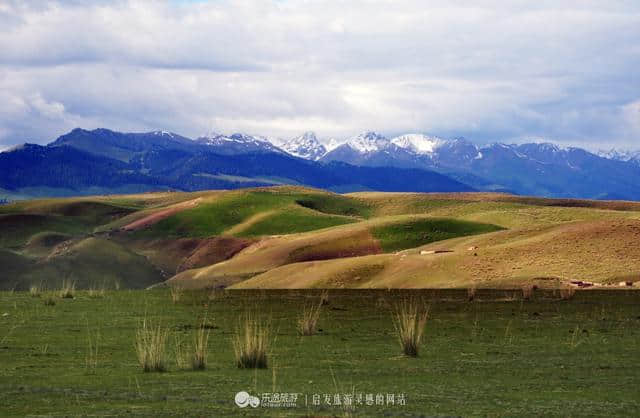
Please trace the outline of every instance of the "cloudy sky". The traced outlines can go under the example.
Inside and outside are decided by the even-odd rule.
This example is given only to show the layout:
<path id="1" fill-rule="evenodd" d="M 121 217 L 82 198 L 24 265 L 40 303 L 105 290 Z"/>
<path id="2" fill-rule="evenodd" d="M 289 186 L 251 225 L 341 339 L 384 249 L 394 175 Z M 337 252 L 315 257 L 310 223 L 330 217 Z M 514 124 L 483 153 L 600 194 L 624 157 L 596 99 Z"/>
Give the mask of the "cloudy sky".
<path id="1" fill-rule="evenodd" d="M 476 142 L 546 140 L 595 148 L 640 148 L 640 1 L 620 1 L 424 1 L 213 0 L 209 1 L 45 1 L 0 0 L 0 149 L 23 141 L 46 143 L 74 127 L 92 128 L 101 127 L 127 131 L 171 130 L 194 138 L 211 130 L 228 133 L 238 131 L 284 138 L 312 129 L 323 137 L 346 137 L 367 129 L 390 135 L 417 131 L 444 136 L 464 136 Z"/>

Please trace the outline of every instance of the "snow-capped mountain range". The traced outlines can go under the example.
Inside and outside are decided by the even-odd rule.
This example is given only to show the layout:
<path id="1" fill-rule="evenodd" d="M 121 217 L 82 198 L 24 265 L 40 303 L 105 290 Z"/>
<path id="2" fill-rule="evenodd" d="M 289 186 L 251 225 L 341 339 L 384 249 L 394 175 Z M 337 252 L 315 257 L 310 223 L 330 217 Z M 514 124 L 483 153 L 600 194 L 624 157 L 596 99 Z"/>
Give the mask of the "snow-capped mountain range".
<path id="1" fill-rule="evenodd" d="M 330 147 L 323 145 L 312 132 L 282 143 L 281 149 L 292 155 L 324 163 L 342 162 L 358 166 L 409 168 L 436 171 L 481 190 L 507 191 L 522 194 L 575 197 L 588 195 L 592 197 L 618 199 L 636 195 L 630 190 L 640 187 L 632 184 L 631 177 L 640 180 L 640 152 L 623 152 L 593 153 L 577 147 L 564 147 L 548 142 L 535 142 L 520 144 L 493 143 L 486 145 L 477 145 L 463 138 L 449 139 L 417 133 L 406 134 L 389 138 L 379 133 L 368 131 L 347 139 Z"/>
<path id="2" fill-rule="evenodd" d="M 338 190 L 402 190 L 406 191 L 463 190 L 499 191 L 538 196 L 640 200 L 640 152 L 611 151 L 594 153 L 576 147 L 562 147 L 552 143 L 503 144 L 477 145 L 463 138 L 444 138 L 417 133 L 406 134 L 388 138 L 379 133 L 369 131 L 343 140 L 333 139 L 320 140 L 313 132 L 307 132 L 293 138 L 284 140 L 240 133 L 228 134 L 210 133 L 194 140 L 172 132 L 124 133 L 101 128 L 90 131 L 77 128 L 44 147 L 33 145 L 18 147 L 0 153 L 7 179 L 0 178 L 0 188 L 10 189 L 19 183 L 29 187 L 41 185 L 49 187 L 52 180 L 36 174 L 34 164 L 40 164 L 42 172 L 48 172 L 55 160 L 60 166 L 55 170 L 84 170 L 88 156 L 65 157 L 65 152 L 87 153 L 98 159 L 93 164 L 104 164 L 104 182 L 110 184 L 118 178 L 138 184 L 163 184 L 180 189 L 245 187 L 265 184 L 265 178 L 275 178 L 279 182 L 310 185 Z M 17 166 L 28 170 L 16 178 Z M 56 156 L 41 161 L 37 159 L 44 155 Z"/>
<path id="3" fill-rule="evenodd" d="M 640 165 L 640 150 L 625 150 L 611 149 L 607 151 L 601 150 L 597 152 L 597 155 L 607 159 L 623 161 L 633 162 Z"/>
<path id="4" fill-rule="evenodd" d="M 327 148 L 319 142 L 314 132 L 305 132 L 305 133 L 297 137 L 281 142 L 280 148 L 291 155 L 298 157 L 315 161 L 319 159 L 327 153 Z"/>
<path id="5" fill-rule="evenodd" d="M 199 144 L 217 148 L 223 154 L 231 154 L 255 152 L 284 152 L 265 137 L 245 134 L 243 133 L 235 133 L 228 136 L 212 132 L 195 140 Z"/>

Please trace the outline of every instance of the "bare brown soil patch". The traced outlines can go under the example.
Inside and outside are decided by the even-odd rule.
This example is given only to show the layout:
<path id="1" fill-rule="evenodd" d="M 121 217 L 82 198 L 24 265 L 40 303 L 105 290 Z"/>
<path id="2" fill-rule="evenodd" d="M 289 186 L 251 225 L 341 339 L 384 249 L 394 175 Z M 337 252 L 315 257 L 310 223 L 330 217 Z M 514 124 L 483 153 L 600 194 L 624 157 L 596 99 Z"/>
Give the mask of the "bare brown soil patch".
<path id="1" fill-rule="evenodd" d="M 378 254 L 382 253 L 383 251 L 379 243 L 371 234 L 367 229 L 353 234 L 352 236 L 338 238 L 334 240 L 310 244 L 295 249 L 289 254 L 285 264 L 300 262 L 322 260 Z"/>
<path id="2" fill-rule="evenodd" d="M 202 240 L 188 258 L 187 258 L 177 267 L 177 272 L 183 271 L 189 269 L 215 264 L 219 262 L 224 261 L 232 257 L 237 253 L 251 244 L 253 240 L 231 237 L 221 236 Z"/>
<path id="3" fill-rule="evenodd" d="M 201 198 L 198 198 L 173 205 L 170 207 L 155 212 L 149 215 L 130 223 L 122 227 L 122 230 L 129 231 L 133 231 L 143 229 L 155 224 L 160 221 L 184 210 L 197 206 L 201 200 Z"/>

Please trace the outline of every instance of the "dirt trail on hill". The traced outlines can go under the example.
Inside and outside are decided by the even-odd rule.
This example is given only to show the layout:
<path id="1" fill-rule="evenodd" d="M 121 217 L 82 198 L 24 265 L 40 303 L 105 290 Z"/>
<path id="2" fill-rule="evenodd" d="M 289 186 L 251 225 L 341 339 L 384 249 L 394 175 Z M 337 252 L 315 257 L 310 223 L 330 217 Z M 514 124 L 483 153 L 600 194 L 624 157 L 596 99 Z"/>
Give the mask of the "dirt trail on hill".
<path id="1" fill-rule="evenodd" d="M 130 223 L 122 227 L 121 229 L 127 231 L 134 231 L 148 227 L 164 219 L 184 210 L 197 206 L 203 198 L 197 198 L 195 199 L 173 205 L 165 209 L 153 213 L 147 216 Z"/>
<path id="2" fill-rule="evenodd" d="M 242 232 L 246 230 L 255 224 L 277 212 L 276 210 L 270 210 L 272 211 L 267 211 L 259 213 L 248 218 L 241 223 L 237 224 L 225 231 L 224 231 L 222 235 L 233 235 Z"/>

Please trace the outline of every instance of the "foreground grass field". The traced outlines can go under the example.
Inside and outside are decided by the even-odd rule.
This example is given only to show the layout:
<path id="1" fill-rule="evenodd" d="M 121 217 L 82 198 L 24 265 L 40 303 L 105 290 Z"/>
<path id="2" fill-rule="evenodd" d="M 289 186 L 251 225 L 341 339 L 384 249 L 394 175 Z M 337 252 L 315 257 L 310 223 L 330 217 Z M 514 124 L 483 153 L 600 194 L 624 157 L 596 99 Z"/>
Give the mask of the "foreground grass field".
<path id="1" fill-rule="evenodd" d="M 80 291 L 72 299 L 44 293 L 35 298 L 27 292 L 0 292 L 0 416 L 50 415 L 227 416 L 376 416 L 455 415 L 636 416 L 640 414 L 640 298 L 632 290 L 580 291 L 570 300 L 560 300 L 558 292 L 537 290 L 530 301 L 522 300 L 521 290 L 478 290 L 473 301 L 469 303 L 467 291 L 331 291 L 321 309 L 317 335 L 300 337 L 296 323 L 306 304 L 320 299 L 321 291 L 185 291 L 174 294 L 175 304 L 168 289 L 108 291 L 101 295 Z M 268 321 L 271 335 L 267 370 L 245 370 L 236 367 L 232 343 L 240 316 L 249 309 Z M 391 314 L 393 303 L 411 296 L 429 304 L 429 317 L 418 358 L 404 356 L 396 338 Z M 136 331 L 145 319 L 168 329 L 168 370 L 163 373 L 144 373 L 138 363 L 134 346 Z M 196 371 L 177 367 L 174 347 L 189 347 L 203 323 L 209 332 L 206 370 Z M 299 393 L 296 408 L 238 408 L 233 399 L 240 390 L 259 397 L 264 393 Z M 357 405 L 352 409 L 325 403 L 325 394 L 333 404 L 335 395 L 384 396 L 384 405 Z M 320 406 L 312 405 L 313 395 L 320 395 Z M 387 401 L 387 394 L 394 394 L 394 405 Z M 406 404 L 401 406 L 399 394 L 405 397 Z M 54 304 L 44 304 L 50 297 Z"/>

